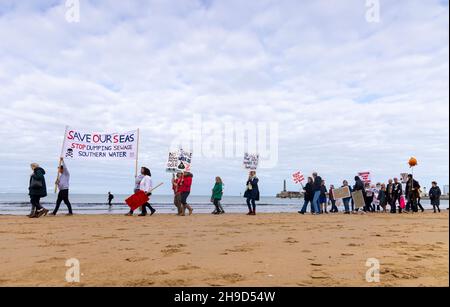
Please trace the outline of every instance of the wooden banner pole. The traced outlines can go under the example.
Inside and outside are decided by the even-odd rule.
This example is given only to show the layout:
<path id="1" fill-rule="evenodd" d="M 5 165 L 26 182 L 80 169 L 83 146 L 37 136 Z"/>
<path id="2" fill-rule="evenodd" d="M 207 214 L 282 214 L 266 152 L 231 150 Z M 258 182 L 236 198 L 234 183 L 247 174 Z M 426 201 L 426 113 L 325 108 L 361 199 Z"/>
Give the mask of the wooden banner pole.
<path id="1" fill-rule="evenodd" d="M 138 127 L 137 132 L 137 144 L 136 153 L 135 170 L 135 177 L 139 176 L 138 175 L 138 167 L 139 151 L 140 135 L 140 130 Z"/>
<path id="2" fill-rule="evenodd" d="M 59 158 L 57 174 L 57 178 L 55 182 L 54 193 L 56 194 L 58 190 L 58 183 L 60 176 L 60 169 L 62 164 L 63 152 L 65 144 L 65 139 L 67 135 L 68 127 L 69 126 L 66 126 L 63 140 L 62 144 L 61 153 Z"/>

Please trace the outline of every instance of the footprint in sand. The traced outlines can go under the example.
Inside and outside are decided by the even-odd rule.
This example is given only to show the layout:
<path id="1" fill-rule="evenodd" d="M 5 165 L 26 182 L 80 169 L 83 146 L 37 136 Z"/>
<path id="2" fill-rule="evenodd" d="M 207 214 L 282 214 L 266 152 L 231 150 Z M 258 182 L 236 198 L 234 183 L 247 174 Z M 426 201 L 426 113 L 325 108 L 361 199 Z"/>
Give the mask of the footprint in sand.
<path id="1" fill-rule="evenodd" d="M 284 241 L 284 243 L 293 244 L 299 243 L 300 242 L 295 239 L 296 238 L 289 237 Z"/>
<path id="2" fill-rule="evenodd" d="M 166 248 L 161 250 L 161 254 L 162 252 L 164 256 L 169 256 L 174 254 L 179 253 L 183 250 L 180 249 L 184 247 L 187 245 L 181 244 L 177 244 L 175 245 L 167 245 Z"/>
<path id="3" fill-rule="evenodd" d="M 341 253 L 342 256 L 352 256 L 355 254 L 349 253 Z"/>
<path id="4" fill-rule="evenodd" d="M 197 270 L 201 268 L 200 267 L 193 265 L 189 265 L 190 264 L 186 265 L 181 265 L 176 268 L 176 270 L 181 271 Z"/>
<path id="5" fill-rule="evenodd" d="M 134 263 L 135 262 L 140 262 L 150 259 L 147 257 L 129 257 L 131 258 L 126 258 L 125 261 Z"/>
<path id="6" fill-rule="evenodd" d="M 253 251 L 253 248 L 251 248 L 247 246 L 237 246 L 231 249 L 226 249 L 225 252 L 230 252 L 234 253 L 245 252 L 243 253 Z"/>

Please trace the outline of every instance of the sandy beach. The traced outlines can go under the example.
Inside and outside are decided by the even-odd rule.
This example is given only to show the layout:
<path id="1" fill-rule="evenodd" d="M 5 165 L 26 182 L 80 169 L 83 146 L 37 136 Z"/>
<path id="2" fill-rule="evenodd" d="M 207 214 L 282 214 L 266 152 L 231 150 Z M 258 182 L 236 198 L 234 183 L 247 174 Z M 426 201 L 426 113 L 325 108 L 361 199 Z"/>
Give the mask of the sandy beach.
<path id="1" fill-rule="evenodd" d="M 182 218 L 170 215 L 157 215 L 150 217 L 100 216 L 48 217 L 32 220 L 22 216 L 0 216 L 0 286 L 74 286 L 65 281 L 67 258 L 78 258 L 81 266 L 81 282 L 75 286 L 449 286 L 449 213 L 436 214 L 428 212 L 424 214 L 407 215 L 374 214 L 361 216 L 329 215 L 317 216 L 290 214 L 263 214 L 253 217 L 232 214 L 222 216 L 198 215 Z M 365 281 L 367 258 L 376 258 L 380 261 L 381 283 L 370 284 Z"/>

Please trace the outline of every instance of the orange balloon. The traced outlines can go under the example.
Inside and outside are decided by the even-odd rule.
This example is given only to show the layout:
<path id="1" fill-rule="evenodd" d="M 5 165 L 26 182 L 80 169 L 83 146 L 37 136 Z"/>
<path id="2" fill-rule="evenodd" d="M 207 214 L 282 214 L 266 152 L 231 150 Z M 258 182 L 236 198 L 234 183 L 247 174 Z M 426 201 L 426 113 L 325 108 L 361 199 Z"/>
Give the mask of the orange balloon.
<path id="1" fill-rule="evenodd" d="M 415 157 L 411 157 L 408 162 L 408 163 L 410 167 L 414 167 L 417 166 L 418 162 L 416 158 Z"/>

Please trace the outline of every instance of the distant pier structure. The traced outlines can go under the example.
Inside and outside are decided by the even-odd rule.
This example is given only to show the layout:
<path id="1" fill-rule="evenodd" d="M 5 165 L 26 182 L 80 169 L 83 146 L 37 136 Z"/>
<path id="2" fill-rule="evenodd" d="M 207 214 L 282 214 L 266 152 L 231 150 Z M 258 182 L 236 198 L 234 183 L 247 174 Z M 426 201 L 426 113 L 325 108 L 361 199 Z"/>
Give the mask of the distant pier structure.
<path id="1" fill-rule="evenodd" d="M 288 191 L 287 188 L 287 183 L 285 179 L 283 182 L 283 188 L 282 192 L 279 193 L 275 196 L 278 198 L 285 198 L 283 199 L 290 198 L 299 198 L 303 197 L 303 193 L 302 193 L 299 191 Z"/>

